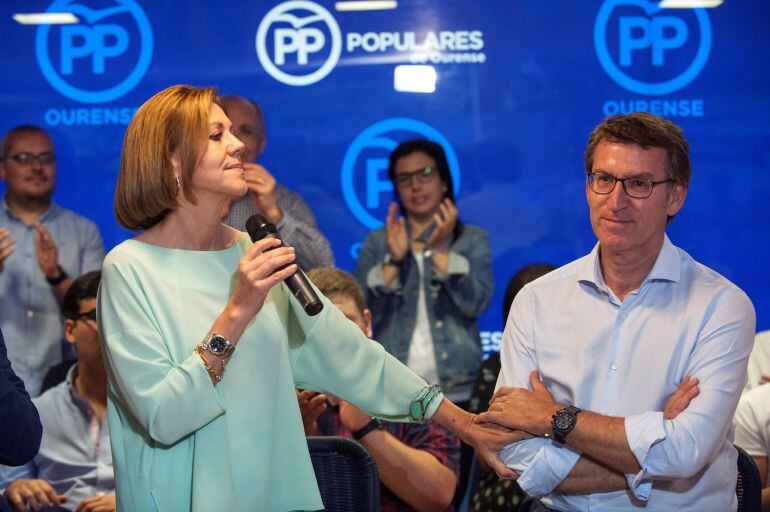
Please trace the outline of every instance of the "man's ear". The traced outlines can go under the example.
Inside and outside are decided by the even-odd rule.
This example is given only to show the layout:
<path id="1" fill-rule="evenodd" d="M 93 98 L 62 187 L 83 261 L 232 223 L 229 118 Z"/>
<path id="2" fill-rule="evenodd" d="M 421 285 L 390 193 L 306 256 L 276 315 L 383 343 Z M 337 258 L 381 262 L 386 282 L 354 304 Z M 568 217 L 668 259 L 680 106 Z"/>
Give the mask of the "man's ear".
<path id="1" fill-rule="evenodd" d="M 364 314 L 364 318 L 366 325 L 366 335 L 368 338 L 372 338 L 373 334 L 372 325 L 372 315 L 370 310 L 368 309 L 364 309 L 363 316 Z"/>
<path id="2" fill-rule="evenodd" d="M 687 195 L 688 189 L 681 184 L 675 183 L 672 189 L 669 193 L 668 198 L 666 211 L 668 216 L 674 216 L 680 211 L 685 201 Z"/>
<path id="3" fill-rule="evenodd" d="M 1 160 L 0 161 L 0 181 L 1 179 L 4 183 L 5 181 L 6 175 L 5 162 Z"/>
<path id="4" fill-rule="evenodd" d="M 73 344 L 75 343 L 75 334 L 74 336 L 75 321 L 71 319 L 65 319 L 63 327 L 64 333 L 65 338 L 68 343 Z"/>

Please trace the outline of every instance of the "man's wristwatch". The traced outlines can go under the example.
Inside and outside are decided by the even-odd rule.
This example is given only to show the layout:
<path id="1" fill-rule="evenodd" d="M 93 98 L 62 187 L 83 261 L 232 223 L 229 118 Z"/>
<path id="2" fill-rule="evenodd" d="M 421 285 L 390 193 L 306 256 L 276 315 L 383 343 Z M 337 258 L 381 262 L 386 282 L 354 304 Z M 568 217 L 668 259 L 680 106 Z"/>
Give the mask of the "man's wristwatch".
<path id="1" fill-rule="evenodd" d="M 361 428 L 351 433 L 355 440 L 359 440 L 371 432 L 375 430 L 383 430 L 385 427 L 381 420 L 377 418 L 372 418 L 370 422 L 365 425 Z"/>
<path id="2" fill-rule="evenodd" d="M 553 434 L 553 439 L 561 444 L 566 443 L 566 436 L 574 429 L 577 420 L 577 416 L 582 410 L 573 406 L 569 406 L 556 412 L 552 417 L 551 423 Z"/>
<path id="3" fill-rule="evenodd" d="M 231 356 L 235 348 L 229 340 L 218 334 L 213 333 L 209 333 L 203 341 L 199 344 L 199 348 L 223 359 L 227 359 Z"/>
<path id="4" fill-rule="evenodd" d="M 60 265 L 57 265 L 58 272 L 59 274 L 55 277 L 46 277 L 46 281 L 47 281 L 49 285 L 54 286 L 58 285 L 69 277 L 65 271 L 64 271 Z"/>

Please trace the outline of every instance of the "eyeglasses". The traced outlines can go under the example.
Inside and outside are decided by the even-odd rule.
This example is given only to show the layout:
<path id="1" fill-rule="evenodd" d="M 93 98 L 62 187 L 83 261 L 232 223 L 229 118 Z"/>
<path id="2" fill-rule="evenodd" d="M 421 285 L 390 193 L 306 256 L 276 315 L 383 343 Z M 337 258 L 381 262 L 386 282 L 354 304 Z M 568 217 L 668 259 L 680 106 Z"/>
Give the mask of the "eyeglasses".
<path id="1" fill-rule="evenodd" d="M 23 152 L 8 157 L 20 165 L 30 165 L 35 161 L 42 165 L 52 164 L 57 160 L 53 152 L 46 152 L 35 154 L 27 152 Z"/>
<path id="2" fill-rule="evenodd" d="M 427 166 L 423 168 L 415 171 L 396 174 L 395 180 L 398 187 L 406 187 L 411 186 L 413 177 L 416 177 L 420 183 L 426 183 L 432 180 L 435 175 L 433 167 Z"/>
<path id="3" fill-rule="evenodd" d="M 97 318 L 96 312 L 96 308 L 93 309 L 82 313 L 80 313 L 76 315 L 74 320 L 76 321 L 82 319 L 89 320 L 93 322 L 96 322 Z"/>
<path id="4" fill-rule="evenodd" d="M 675 181 L 670 179 L 655 181 L 648 177 L 632 177 L 621 179 L 615 177 L 609 174 L 601 172 L 591 172 L 587 174 L 587 181 L 590 189 L 594 192 L 601 195 L 606 195 L 612 193 L 615 187 L 617 182 L 621 182 L 624 190 L 627 195 L 632 198 L 643 199 L 650 197 L 655 186 L 664 183 Z"/>

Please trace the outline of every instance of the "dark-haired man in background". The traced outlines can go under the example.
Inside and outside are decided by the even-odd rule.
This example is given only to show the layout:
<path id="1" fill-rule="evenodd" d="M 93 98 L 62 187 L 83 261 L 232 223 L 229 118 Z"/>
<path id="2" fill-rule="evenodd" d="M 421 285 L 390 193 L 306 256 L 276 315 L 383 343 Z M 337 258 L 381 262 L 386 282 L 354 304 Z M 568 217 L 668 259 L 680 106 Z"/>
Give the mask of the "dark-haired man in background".
<path id="1" fill-rule="evenodd" d="M 62 304 L 65 338 L 76 347 L 77 363 L 70 368 L 65 381 L 34 399 L 43 425 L 43 435 L 38 454 L 27 464 L 19 468 L 0 468 L 0 488 L 5 487 L 5 496 L 15 511 L 37 510 L 42 507 L 50 506 L 86 512 L 112 512 L 116 509 L 114 475 L 106 414 L 107 396 L 107 379 L 101 354 L 96 321 L 96 299 L 101 273 L 96 271 L 84 275 L 75 280 L 66 293 Z"/>
<path id="2" fill-rule="evenodd" d="M 65 359 L 66 348 L 62 344 L 62 326 L 59 303 L 75 276 L 101 268 L 104 249 L 99 231 L 91 221 L 52 202 L 56 180 L 56 158 L 52 139 L 42 128 L 24 124 L 8 131 L 0 144 L 0 177 L 7 187 L 0 205 L 0 327 L 5 332 L 9 357 L 18 376 L 23 380 L 31 396 L 40 394 L 42 380 L 49 368 Z"/>

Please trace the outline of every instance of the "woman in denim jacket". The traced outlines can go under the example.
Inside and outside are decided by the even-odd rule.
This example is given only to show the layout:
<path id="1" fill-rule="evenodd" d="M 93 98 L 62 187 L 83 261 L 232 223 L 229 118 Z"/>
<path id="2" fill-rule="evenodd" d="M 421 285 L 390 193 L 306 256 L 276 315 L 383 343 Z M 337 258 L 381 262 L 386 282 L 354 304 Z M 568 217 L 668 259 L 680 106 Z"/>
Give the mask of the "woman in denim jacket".
<path id="1" fill-rule="evenodd" d="M 388 172 L 399 204 L 391 203 L 385 226 L 369 233 L 362 246 L 355 272 L 357 278 L 367 293 L 367 303 L 372 312 L 375 335 L 387 350 L 429 382 L 439 382 L 447 395 L 456 402 L 467 402 L 481 359 L 480 338 L 476 319 L 486 308 L 494 291 L 490 248 L 485 230 L 460 222 L 454 202 L 453 186 L 445 153 L 439 144 L 425 140 L 412 140 L 400 144 L 390 156 Z"/>

